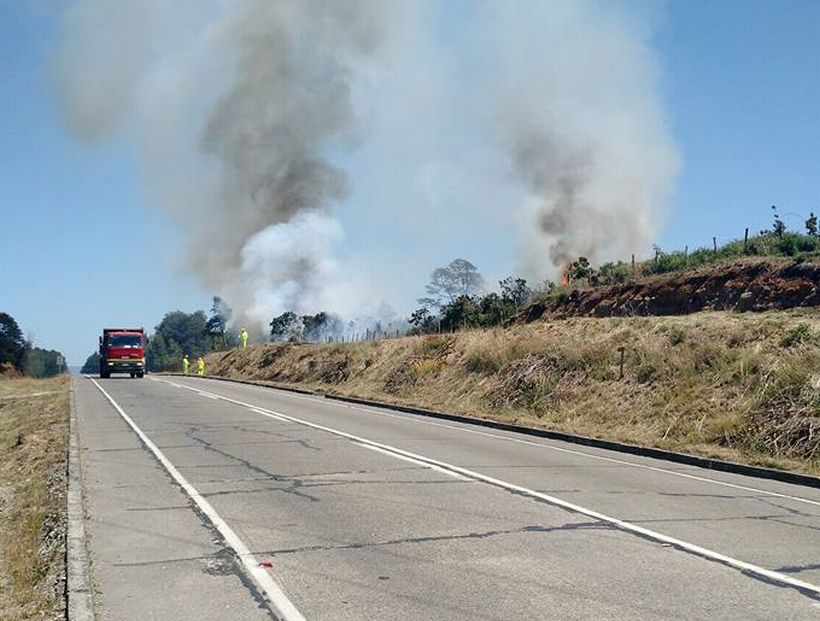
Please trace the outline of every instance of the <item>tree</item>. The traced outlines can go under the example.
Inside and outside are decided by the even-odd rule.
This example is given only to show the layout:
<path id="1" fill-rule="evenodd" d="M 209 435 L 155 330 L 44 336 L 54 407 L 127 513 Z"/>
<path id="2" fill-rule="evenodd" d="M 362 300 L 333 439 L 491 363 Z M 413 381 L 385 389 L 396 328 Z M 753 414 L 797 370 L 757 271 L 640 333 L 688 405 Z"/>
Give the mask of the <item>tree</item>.
<path id="1" fill-rule="evenodd" d="M 17 369 L 22 371 L 23 359 L 26 349 L 27 344 L 20 328 L 15 319 L 7 313 L 0 313 L 0 363 L 10 363 Z"/>
<path id="2" fill-rule="evenodd" d="M 464 328 L 476 326 L 479 322 L 479 309 L 474 298 L 466 295 L 461 295 L 450 303 L 443 306 L 441 310 L 441 325 L 443 330 L 448 331 L 453 331 Z"/>
<path id="3" fill-rule="evenodd" d="M 818 236 L 818 219 L 814 212 L 811 212 L 809 217 L 806 221 L 805 225 L 809 236 Z"/>
<path id="4" fill-rule="evenodd" d="M 270 336 L 272 341 L 297 341 L 301 339 L 304 328 L 302 320 L 292 311 L 287 311 L 273 318 L 269 325 L 271 329 Z"/>
<path id="5" fill-rule="evenodd" d="M 206 329 L 207 320 L 204 312 L 200 310 L 190 314 L 179 311 L 166 313 L 159 325 L 155 326 L 155 332 L 149 343 L 146 352 L 146 366 L 149 371 L 160 371 L 178 364 L 184 354 L 194 357 L 206 354 L 210 349 L 210 338 Z"/>
<path id="6" fill-rule="evenodd" d="M 435 332 L 437 328 L 437 318 L 430 313 L 429 309 L 425 307 L 421 307 L 411 313 L 408 322 L 414 326 L 413 331 L 415 333 L 426 333 Z"/>
<path id="7" fill-rule="evenodd" d="M 227 326 L 232 316 L 232 310 L 223 299 L 218 296 L 214 296 L 211 311 L 211 317 L 207 320 L 205 328 L 210 340 L 210 345 L 212 350 L 225 349 L 228 345 L 228 340 L 226 337 Z"/>
<path id="8" fill-rule="evenodd" d="M 464 259 L 457 258 L 446 267 L 436 268 L 431 274 L 430 283 L 425 287 L 429 297 L 421 298 L 417 301 L 424 306 L 432 306 L 440 308 L 446 304 L 452 303 L 460 296 L 473 296 L 480 292 L 484 285 L 484 280 L 477 270 L 476 266 Z"/>
<path id="9" fill-rule="evenodd" d="M 79 373 L 88 374 L 96 374 L 99 370 L 100 356 L 99 352 L 95 352 L 89 355 L 81 369 Z"/>
<path id="10" fill-rule="evenodd" d="M 25 356 L 24 369 L 25 374 L 30 377 L 39 378 L 51 377 L 59 374 L 65 372 L 65 365 L 64 358 L 60 352 L 53 350 L 47 350 L 36 347 L 28 349 Z"/>
<path id="11" fill-rule="evenodd" d="M 778 237 L 782 238 L 786 230 L 786 226 L 784 222 L 780 218 L 776 206 L 772 205 L 771 208 L 773 212 L 773 233 Z"/>
<path id="12" fill-rule="evenodd" d="M 509 304 L 516 310 L 521 307 L 529 301 L 533 294 L 532 290 L 528 287 L 525 279 L 509 277 L 499 281 L 501 293 L 501 297 L 503 301 Z"/>
<path id="13" fill-rule="evenodd" d="M 206 329 L 207 320 L 204 312 L 200 310 L 189 314 L 179 311 L 175 311 L 166 314 L 161 322 L 155 329 L 155 334 L 161 334 L 169 346 L 173 343 L 186 353 L 192 356 L 199 356 L 207 353 L 209 344 L 206 334 Z"/>
<path id="14" fill-rule="evenodd" d="M 589 279 L 595 275 L 595 270 L 590 265 L 588 258 L 584 257 L 578 257 L 580 258 L 571 264 L 568 270 L 569 275 L 572 280 L 580 280 Z"/>
<path id="15" fill-rule="evenodd" d="M 301 317 L 303 327 L 302 334 L 302 338 L 307 341 L 314 342 L 321 342 L 325 341 L 329 338 L 337 338 L 343 333 L 344 327 L 342 321 L 336 316 L 325 312 L 321 312 L 314 315 L 305 315 Z"/>
<path id="16" fill-rule="evenodd" d="M 478 315 L 474 323 L 484 327 L 490 327 L 498 325 L 502 323 L 515 312 L 516 308 L 511 299 L 500 296 L 496 292 L 491 292 L 481 298 L 478 302 Z"/>

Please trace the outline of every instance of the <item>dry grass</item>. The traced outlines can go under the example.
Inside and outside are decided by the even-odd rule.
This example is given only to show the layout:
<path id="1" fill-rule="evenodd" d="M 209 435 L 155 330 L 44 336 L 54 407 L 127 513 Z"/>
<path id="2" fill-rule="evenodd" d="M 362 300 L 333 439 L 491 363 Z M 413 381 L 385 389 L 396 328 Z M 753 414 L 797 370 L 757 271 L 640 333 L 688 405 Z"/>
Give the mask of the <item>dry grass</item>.
<path id="1" fill-rule="evenodd" d="M 65 541 L 65 501 L 68 411 L 68 376 L 42 380 L 20 379 L 0 379 L 0 620 L 64 619 Z"/>
<path id="2" fill-rule="evenodd" d="M 820 474 L 820 313 L 812 309 L 758 314 L 702 313 L 683 317 L 627 318 L 578 318 L 514 326 L 504 329 L 465 331 L 450 335 L 417 337 L 344 345 L 263 345 L 212 357 L 208 368 L 215 374 L 244 377 L 484 417 L 726 459 Z M 625 351 L 624 378 L 620 378 L 620 347 Z"/>

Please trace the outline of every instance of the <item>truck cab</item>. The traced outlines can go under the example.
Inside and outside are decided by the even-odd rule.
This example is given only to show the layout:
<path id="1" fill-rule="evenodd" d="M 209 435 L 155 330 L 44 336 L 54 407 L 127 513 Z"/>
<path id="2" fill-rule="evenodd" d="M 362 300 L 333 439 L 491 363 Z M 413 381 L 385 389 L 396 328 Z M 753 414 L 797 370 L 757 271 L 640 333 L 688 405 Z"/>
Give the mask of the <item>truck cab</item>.
<path id="1" fill-rule="evenodd" d="M 143 328 L 132 329 L 110 328 L 104 329 L 99 341 L 100 367 L 99 374 L 101 378 L 109 378 L 112 373 L 128 373 L 132 377 L 144 378 L 145 368 L 145 350 L 146 340 Z"/>

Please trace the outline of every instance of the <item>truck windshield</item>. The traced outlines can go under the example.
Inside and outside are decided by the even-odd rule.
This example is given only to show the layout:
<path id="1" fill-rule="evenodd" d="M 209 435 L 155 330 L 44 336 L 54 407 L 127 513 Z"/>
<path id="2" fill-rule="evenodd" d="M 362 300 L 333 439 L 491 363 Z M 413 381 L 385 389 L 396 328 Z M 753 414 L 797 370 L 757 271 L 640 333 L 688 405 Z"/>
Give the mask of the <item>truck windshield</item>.
<path id="1" fill-rule="evenodd" d="M 140 335 L 129 335 L 116 334 L 108 336 L 108 347 L 125 348 L 137 348 L 142 346 L 142 340 Z"/>

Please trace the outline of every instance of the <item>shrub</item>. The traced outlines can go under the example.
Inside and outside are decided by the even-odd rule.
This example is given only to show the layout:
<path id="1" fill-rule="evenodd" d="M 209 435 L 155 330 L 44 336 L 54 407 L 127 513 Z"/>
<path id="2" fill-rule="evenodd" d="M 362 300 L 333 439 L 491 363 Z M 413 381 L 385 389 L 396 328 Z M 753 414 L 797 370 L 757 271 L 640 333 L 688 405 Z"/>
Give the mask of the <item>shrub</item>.
<path id="1" fill-rule="evenodd" d="M 685 339 L 685 331 L 681 328 L 677 326 L 672 326 L 668 331 L 668 335 L 669 341 L 671 345 L 675 346 L 679 345 L 683 343 Z"/>
<path id="2" fill-rule="evenodd" d="M 812 339 L 812 333 L 809 325 L 805 323 L 800 323 L 784 335 L 780 342 L 780 345 L 785 348 L 790 348 L 804 343 Z"/>
<path id="3" fill-rule="evenodd" d="M 645 361 L 638 367 L 637 374 L 637 379 L 639 383 L 647 383 L 653 380 L 657 373 L 657 368 L 651 362 Z"/>
<path id="4" fill-rule="evenodd" d="M 486 375 L 490 375 L 497 372 L 501 366 L 499 359 L 492 357 L 488 352 L 475 352 L 469 356 L 465 361 L 465 367 L 469 372 Z"/>
<path id="5" fill-rule="evenodd" d="M 418 350 L 419 355 L 424 358 L 436 358 L 445 354 L 451 348 L 451 339 L 447 337 L 425 337 L 421 343 Z"/>

